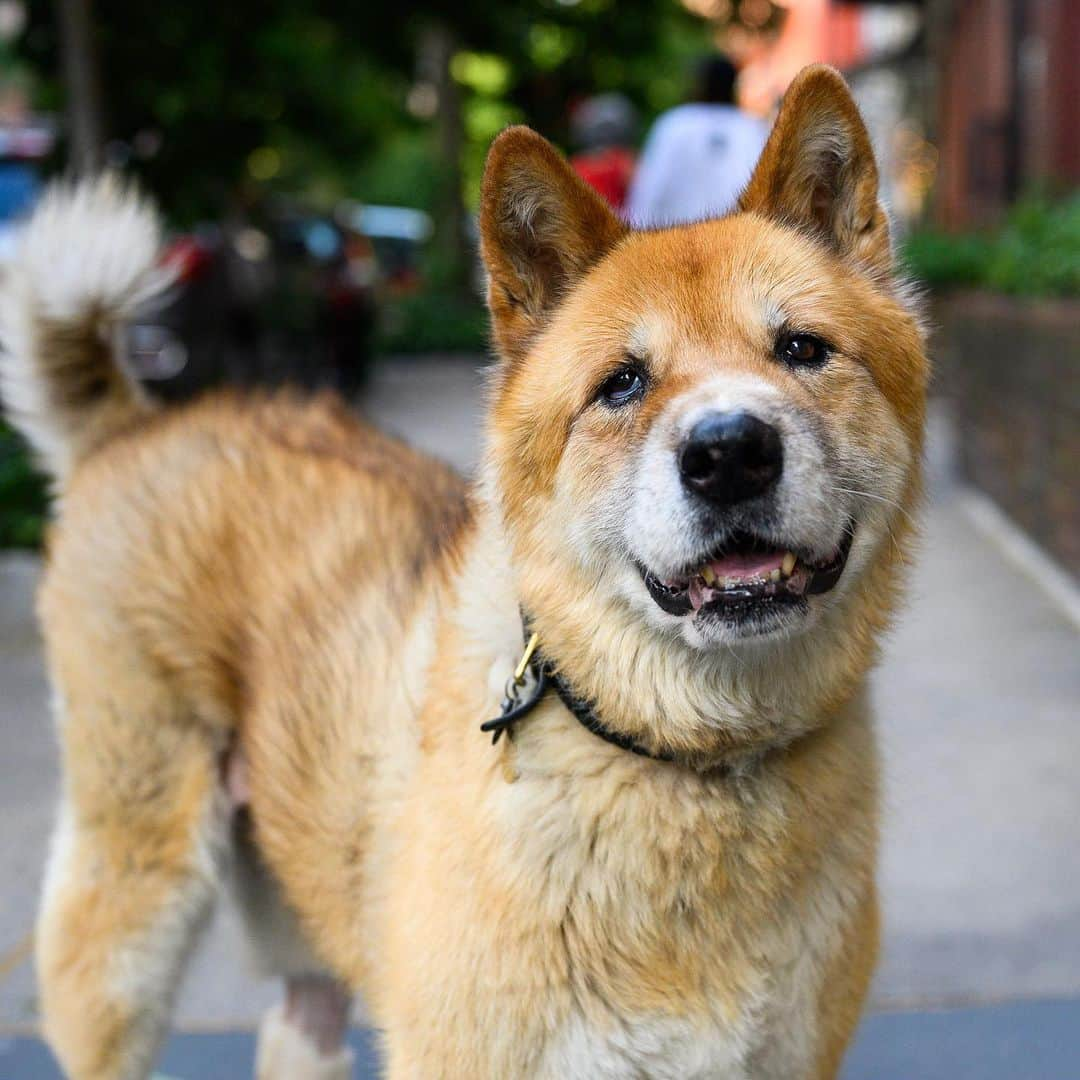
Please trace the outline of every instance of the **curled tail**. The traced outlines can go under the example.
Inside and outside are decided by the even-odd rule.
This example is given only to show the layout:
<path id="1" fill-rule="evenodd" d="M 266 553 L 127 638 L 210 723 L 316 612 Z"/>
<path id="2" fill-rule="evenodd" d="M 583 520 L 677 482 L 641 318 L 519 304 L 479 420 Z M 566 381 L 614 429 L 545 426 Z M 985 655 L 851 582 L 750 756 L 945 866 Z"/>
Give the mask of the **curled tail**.
<path id="1" fill-rule="evenodd" d="M 167 286 L 169 275 L 157 266 L 161 232 L 158 215 L 150 203 L 116 176 L 106 175 L 93 179 L 53 185 L 41 200 L 23 234 L 15 263 L 0 273 L 0 398 L 10 421 L 27 439 L 60 488 L 79 461 L 117 432 L 131 425 L 154 408 L 134 378 L 125 371 L 120 328 L 140 304 Z"/>

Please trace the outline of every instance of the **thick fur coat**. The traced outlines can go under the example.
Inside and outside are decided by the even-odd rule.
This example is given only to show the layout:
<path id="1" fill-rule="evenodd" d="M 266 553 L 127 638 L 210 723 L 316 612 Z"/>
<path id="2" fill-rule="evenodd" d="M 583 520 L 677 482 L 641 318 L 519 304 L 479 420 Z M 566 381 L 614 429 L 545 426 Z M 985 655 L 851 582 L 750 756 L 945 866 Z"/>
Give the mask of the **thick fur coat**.
<path id="1" fill-rule="evenodd" d="M 878 761 L 864 682 L 906 568 L 918 482 L 927 369 L 920 330 L 894 269 L 870 143 L 844 83 L 831 69 L 810 68 L 795 80 L 741 207 L 723 219 L 642 234 L 628 231 L 537 134 L 512 128 L 494 143 L 484 183 L 480 223 L 498 363 L 492 372 L 484 465 L 471 491 L 445 467 L 356 421 L 332 400 L 220 393 L 161 412 L 125 373 L 118 329 L 139 299 L 158 288 L 156 218 L 140 199 L 111 179 L 52 192 L 34 218 L 4 294 L 3 396 L 56 482 L 59 503 L 40 602 L 63 753 L 64 789 L 37 934 L 46 1035 L 68 1073 L 79 1080 L 145 1077 L 162 1036 L 181 966 L 232 861 L 255 867 L 297 940 L 280 946 L 279 970 L 329 969 L 363 997 L 383 1040 L 389 1078 L 622 1077 L 833 1078 L 875 967 Z M 783 472 L 766 493 L 733 507 L 705 506 L 680 477 L 688 431 L 705 416 L 751 412 L 783 440 Z M 671 761 L 629 753 L 585 730 L 553 694 L 494 747 L 478 725 L 495 714 L 522 647 L 522 609 L 562 674 L 610 726 Z M 840 581 L 819 595 L 759 581 L 755 600 L 733 606 L 707 584 L 748 531 L 772 545 L 802 583 L 840 559 Z M 247 765 L 250 826 L 239 831 L 222 769 L 239 752 Z M 265 922 L 265 895 L 247 906 Z"/>

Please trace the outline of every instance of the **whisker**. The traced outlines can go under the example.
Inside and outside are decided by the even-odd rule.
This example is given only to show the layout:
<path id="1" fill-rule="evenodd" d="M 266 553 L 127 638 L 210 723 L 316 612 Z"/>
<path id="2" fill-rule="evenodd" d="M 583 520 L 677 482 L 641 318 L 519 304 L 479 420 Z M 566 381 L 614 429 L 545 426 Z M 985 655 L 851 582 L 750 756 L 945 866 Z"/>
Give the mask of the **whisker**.
<path id="1" fill-rule="evenodd" d="M 881 495 L 857 489 L 844 487 L 837 485 L 830 485 L 835 493 L 844 493 L 866 498 L 880 502 L 896 510 L 905 516 L 914 525 L 918 525 L 915 517 L 897 502 Z M 892 545 L 904 563 L 909 562 L 909 555 L 898 541 L 892 526 L 885 522 L 885 528 Z"/>
<path id="2" fill-rule="evenodd" d="M 834 493 L 851 495 L 876 501 L 888 506 L 902 514 L 913 524 L 917 523 L 914 516 L 896 501 L 875 493 L 868 492 L 860 489 L 850 488 L 832 484 L 831 488 Z"/>

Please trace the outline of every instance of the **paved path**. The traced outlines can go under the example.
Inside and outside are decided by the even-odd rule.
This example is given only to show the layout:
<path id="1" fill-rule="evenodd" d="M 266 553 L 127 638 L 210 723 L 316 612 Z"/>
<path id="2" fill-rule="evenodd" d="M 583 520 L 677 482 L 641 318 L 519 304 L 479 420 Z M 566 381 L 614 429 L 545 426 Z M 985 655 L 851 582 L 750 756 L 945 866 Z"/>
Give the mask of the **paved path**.
<path id="1" fill-rule="evenodd" d="M 1062 607 L 1003 554 L 1000 538 L 977 526 L 970 495 L 948 477 L 947 427 L 937 418 L 931 442 L 932 500 L 927 510 L 924 546 L 906 608 L 873 681 L 888 774 L 882 883 L 886 915 L 885 954 L 874 988 L 874 1009 L 927 1008 L 1017 999 L 1080 997 L 1080 787 L 1075 776 L 1080 754 L 1078 634 Z M 28 556 L 0 559 L 0 932 L 0 1031 L 28 1031 L 35 1018 L 33 976 L 25 953 L 56 789 L 55 750 L 46 711 L 47 696 L 30 604 L 39 564 Z M 467 469 L 476 461 L 480 410 L 476 361 L 401 361 L 378 371 L 366 407 L 380 422 Z M 225 912 L 197 957 L 181 997 L 177 1024 L 191 1031 L 250 1027 L 276 989 L 250 980 L 238 962 L 235 926 Z"/>
<path id="2" fill-rule="evenodd" d="M 847 1057 L 841 1080 L 1076 1080 L 1076 1005 L 1071 1001 L 1052 1000 L 1035 1002 L 1023 1001 L 984 1007 L 933 1012 L 877 1013 L 868 1017 Z M 173 1035 L 160 1056 L 156 1080 L 237 1080 L 250 1075 L 255 1037 L 247 1031 Z M 0 1076 L 20 1080 L 63 1080 L 45 1047 L 36 1038 L 0 1036 Z M 378 1052 L 371 1031 L 354 1028 L 349 1038 L 356 1055 L 354 1073 L 358 1080 L 374 1080 L 378 1075 Z"/>

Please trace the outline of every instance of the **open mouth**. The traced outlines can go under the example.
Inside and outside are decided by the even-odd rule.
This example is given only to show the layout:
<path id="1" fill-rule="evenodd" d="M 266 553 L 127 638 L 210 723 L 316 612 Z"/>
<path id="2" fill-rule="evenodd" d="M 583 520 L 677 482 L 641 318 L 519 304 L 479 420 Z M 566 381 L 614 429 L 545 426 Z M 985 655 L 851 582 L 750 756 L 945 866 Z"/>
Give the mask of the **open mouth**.
<path id="1" fill-rule="evenodd" d="M 671 615 L 715 614 L 737 619 L 769 607 L 803 604 L 807 596 L 825 593 L 834 588 L 843 573 L 853 540 L 854 526 L 850 522 L 839 545 L 827 560 L 820 562 L 809 561 L 794 550 L 776 547 L 774 543 L 744 532 L 737 533 L 691 572 L 663 580 L 644 567 L 639 568 L 649 593 L 660 608 Z"/>

